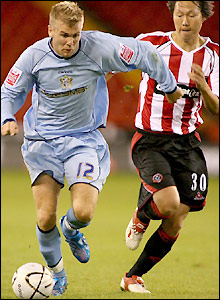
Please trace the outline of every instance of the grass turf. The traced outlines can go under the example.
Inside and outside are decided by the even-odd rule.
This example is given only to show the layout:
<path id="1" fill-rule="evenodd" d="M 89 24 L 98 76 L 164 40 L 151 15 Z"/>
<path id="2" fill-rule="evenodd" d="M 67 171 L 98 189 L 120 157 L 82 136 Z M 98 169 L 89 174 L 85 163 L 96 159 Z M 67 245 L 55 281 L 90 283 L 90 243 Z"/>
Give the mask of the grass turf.
<path id="1" fill-rule="evenodd" d="M 103 190 L 100 194 L 95 216 L 90 225 L 82 230 L 85 235 L 90 246 L 91 258 L 87 264 L 80 264 L 72 255 L 68 245 L 62 235 L 62 250 L 69 283 L 66 293 L 60 297 L 49 297 L 53 299 L 166 299 L 219 299 L 219 237 L 219 185 L 218 178 L 211 178 L 209 184 L 209 190 L 206 207 L 202 212 L 190 213 L 185 222 L 178 239 L 171 252 L 147 274 L 143 275 L 147 288 L 153 293 L 144 295 L 121 292 L 119 286 L 122 277 L 132 266 L 141 252 L 147 240 L 159 225 L 161 221 L 152 221 L 137 251 L 131 251 L 126 248 L 124 234 L 128 223 L 136 206 L 139 189 L 139 179 L 136 173 L 113 173 L 108 178 Z M 46 264 L 40 253 L 35 231 L 36 221 L 35 206 L 31 193 L 29 174 L 24 170 L 2 170 L 1 232 L 2 236 L 1 251 L 1 299 L 14 299 L 15 296 L 11 287 L 11 278 L 17 267 L 27 262 L 36 262 Z M 60 195 L 58 214 L 58 218 L 65 214 L 70 205 L 70 197 L 67 184 Z"/>

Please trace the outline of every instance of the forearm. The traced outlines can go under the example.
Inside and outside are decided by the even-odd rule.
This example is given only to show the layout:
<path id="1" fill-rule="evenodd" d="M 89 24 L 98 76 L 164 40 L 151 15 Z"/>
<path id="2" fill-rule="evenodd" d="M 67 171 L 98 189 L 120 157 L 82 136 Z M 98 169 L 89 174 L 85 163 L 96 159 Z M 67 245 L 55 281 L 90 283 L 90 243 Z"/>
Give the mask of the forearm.
<path id="1" fill-rule="evenodd" d="M 205 76 L 201 66 L 197 65 L 198 64 L 193 64 L 191 73 L 188 73 L 189 78 L 194 82 L 195 82 L 196 86 L 199 90 L 202 96 L 204 103 L 204 105 L 209 112 L 214 114 L 218 114 L 219 112 L 219 98 L 213 93 L 205 79 Z M 218 73 L 218 69 L 216 69 L 215 73 L 216 81 L 219 76 Z"/>
<path id="2" fill-rule="evenodd" d="M 208 111 L 213 114 L 218 114 L 219 112 L 219 98 L 214 94 L 212 92 L 207 83 L 207 86 L 202 91 L 200 90 L 204 103 L 205 106 Z"/>
<path id="3" fill-rule="evenodd" d="M 174 92 L 177 86 L 177 83 L 174 76 L 166 64 L 162 56 L 161 55 L 154 47 L 151 43 L 142 41 L 143 42 L 139 42 L 139 51 L 142 55 L 139 65 L 139 69 L 146 73 L 160 85 L 160 89 L 165 93 L 170 93 Z"/>
<path id="4" fill-rule="evenodd" d="M 3 101 L 2 99 L 1 104 L 1 126 L 3 125 L 5 120 L 8 119 L 13 119 L 14 121 L 16 120 L 13 114 L 13 103 L 9 101 Z"/>

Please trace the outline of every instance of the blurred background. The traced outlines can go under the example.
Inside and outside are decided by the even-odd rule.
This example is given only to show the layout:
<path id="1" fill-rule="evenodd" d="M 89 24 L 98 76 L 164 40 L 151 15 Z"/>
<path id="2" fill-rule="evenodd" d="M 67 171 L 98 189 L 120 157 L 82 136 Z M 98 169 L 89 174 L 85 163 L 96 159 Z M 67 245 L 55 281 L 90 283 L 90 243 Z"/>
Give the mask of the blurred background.
<path id="1" fill-rule="evenodd" d="M 135 37 L 141 33 L 157 31 L 170 31 L 174 30 L 172 18 L 166 6 L 167 1 L 78 1 L 79 6 L 85 11 L 85 23 L 84 30 L 98 30 L 122 36 L 131 36 Z M 47 36 L 48 15 L 52 6 L 60 1 L 1 1 L 1 85 L 10 69 L 19 56 L 25 49 L 36 41 Z M 130 143 L 133 133 L 135 132 L 134 121 L 138 100 L 138 88 L 141 76 L 140 71 L 134 71 L 124 74 L 118 74 L 109 81 L 108 85 L 109 89 L 110 103 L 107 128 L 101 131 L 109 144 L 112 158 L 112 172 L 120 170 L 125 171 L 135 171 L 133 164 L 130 157 Z M 213 116 L 204 110 L 203 115 L 204 123 L 199 130 L 203 141 L 202 148 L 205 154 L 210 175 L 214 176 L 218 176 L 219 172 L 219 120 L 218 116 Z M 19 134 L 12 138 L 7 136 L 1 138 L 1 158 L 2 168 L 24 167 L 23 161 L 20 150 L 23 139 L 22 119 L 24 114 L 31 104 L 31 92 L 30 92 L 23 107 L 16 115 L 20 129 Z M 214 0 L 215 6 L 215 13 L 211 18 L 204 22 L 201 35 L 210 37 L 213 42 L 219 43 L 219 2 Z M 128 92 L 126 92 L 125 86 L 130 86 L 133 88 Z"/>

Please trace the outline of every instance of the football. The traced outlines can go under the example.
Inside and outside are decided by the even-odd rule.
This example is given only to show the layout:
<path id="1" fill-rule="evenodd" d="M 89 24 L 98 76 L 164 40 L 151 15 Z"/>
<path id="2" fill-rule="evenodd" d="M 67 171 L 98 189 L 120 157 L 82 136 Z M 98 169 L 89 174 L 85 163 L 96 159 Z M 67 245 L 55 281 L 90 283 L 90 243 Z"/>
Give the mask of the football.
<path id="1" fill-rule="evenodd" d="M 18 268 L 15 272 L 12 278 L 12 287 L 15 294 L 18 298 L 25 299 L 43 299 L 47 298 L 51 295 L 54 283 L 52 274 L 49 269 L 42 265 L 38 263 L 26 263 Z"/>

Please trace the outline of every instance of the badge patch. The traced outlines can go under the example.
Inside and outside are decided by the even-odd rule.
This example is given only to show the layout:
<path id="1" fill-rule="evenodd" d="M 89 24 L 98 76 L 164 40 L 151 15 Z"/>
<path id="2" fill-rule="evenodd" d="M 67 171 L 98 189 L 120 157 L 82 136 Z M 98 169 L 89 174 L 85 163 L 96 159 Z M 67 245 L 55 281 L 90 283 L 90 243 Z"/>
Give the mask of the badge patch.
<path id="1" fill-rule="evenodd" d="M 6 79 L 6 82 L 13 87 L 15 86 L 22 73 L 22 71 L 15 67 L 12 67 Z"/>
<path id="2" fill-rule="evenodd" d="M 156 173 L 158 174 L 153 175 L 152 179 L 154 183 L 160 183 L 163 179 L 163 177 L 160 173 Z"/>
<path id="3" fill-rule="evenodd" d="M 204 200 L 205 199 L 201 194 L 199 191 L 196 196 L 195 195 L 194 200 Z"/>
<path id="4" fill-rule="evenodd" d="M 71 88 L 72 84 L 72 77 L 66 76 L 64 76 L 60 78 L 60 84 L 63 89 L 67 89 Z"/>
<path id="5" fill-rule="evenodd" d="M 131 60 L 134 54 L 134 51 L 125 45 L 124 44 L 120 44 L 120 48 L 119 53 L 120 57 L 127 63 L 128 63 L 128 65 Z"/>

